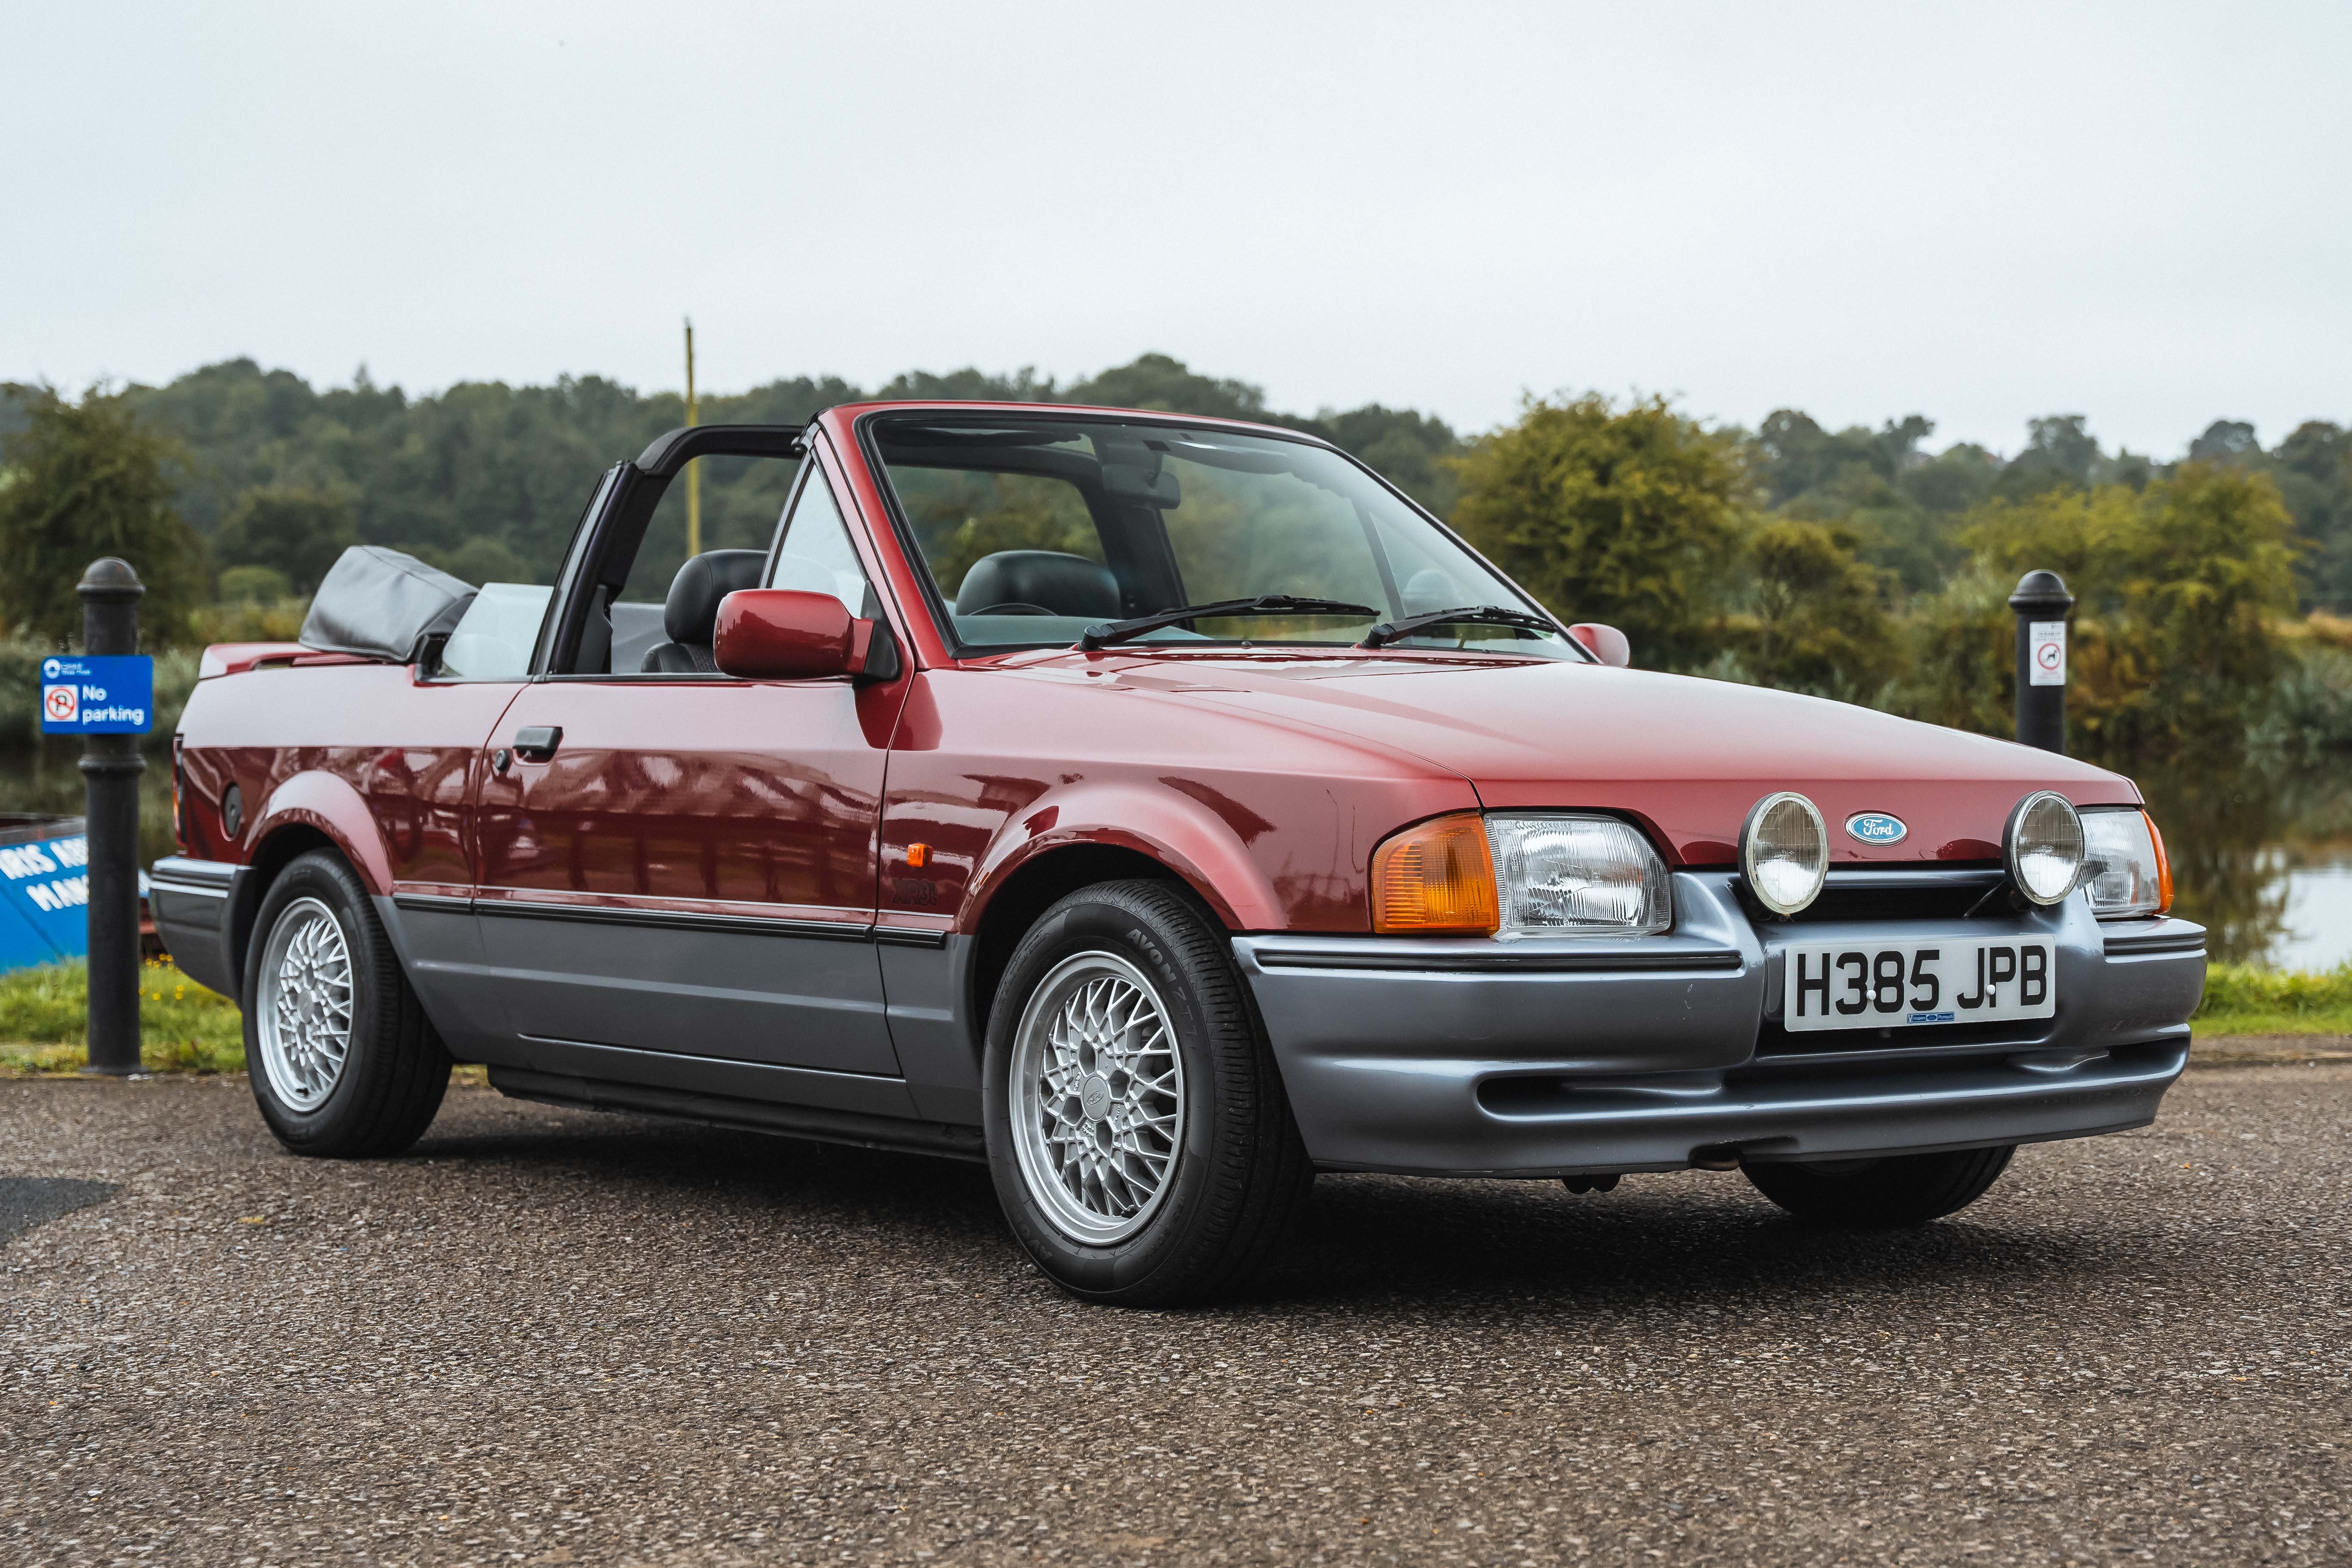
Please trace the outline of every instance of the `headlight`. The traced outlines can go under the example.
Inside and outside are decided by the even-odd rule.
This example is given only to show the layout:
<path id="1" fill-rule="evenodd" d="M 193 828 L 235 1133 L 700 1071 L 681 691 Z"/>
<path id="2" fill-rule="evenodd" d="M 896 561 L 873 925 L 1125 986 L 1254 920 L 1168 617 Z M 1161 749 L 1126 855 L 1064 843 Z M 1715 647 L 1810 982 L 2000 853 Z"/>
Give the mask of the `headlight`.
<path id="1" fill-rule="evenodd" d="M 2084 826 L 2082 818 L 2065 795 L 2042 790 L 2025 796 L 2011 812 L 2004 834 L 2004 862 L 2016 887 L 2032 902 L 2045 906 L 2057 904 L 2074 889 L 2084 869 Z"/>
<path id="2" fill-rule="evenodd" d="M 1614 818 L 1579 816 L 1489 816 L 1486 825 L 1500 895 L 1498 934 L 1505 938 L 1546 935 L 1641 936 L 1664 931 L 1672 925 L 1671 900 L 1665 866 L 1639 831 Z"/>
<path id="3" fill-rule="evenodd" d="M 2094 809 L 2080 814 L 2085 839 L 2084 882 L 2096 916 L 2108 919 L 2157 914 L 2168 910 L 2171 901 L 2170 874 L 2161 841 L 2147 814 L 2139 808 Z"/>
<path id="4" fill-rule="evenodd" d="M 1741 829 L 1739 842 L 1740 866 L 1748 887 L 1767 908 L 1783 916 L 1797 914 L 1814 901 L 1824 885 L 1828 858 L 1828 840 L 1824 821 L 1817 807 L 1805 795 L 1781 791 L 1761 798 L 1750 811 Z"/>

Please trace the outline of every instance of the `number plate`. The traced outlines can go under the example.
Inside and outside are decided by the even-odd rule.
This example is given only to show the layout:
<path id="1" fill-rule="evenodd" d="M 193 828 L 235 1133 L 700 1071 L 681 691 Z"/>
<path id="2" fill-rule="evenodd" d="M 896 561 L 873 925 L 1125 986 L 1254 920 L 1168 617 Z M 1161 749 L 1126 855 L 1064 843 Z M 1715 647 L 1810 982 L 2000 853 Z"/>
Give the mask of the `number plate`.
<path id="1" fill-rule="evenodd" d="M 1790 1031 L 1891 1027 L 2043 1018 L 2054 1016 L 2054 948 L 2046 939 L 1945 939 L 1937 941 L 1870 944 L 1794 944 L 1784 949 L 1784 1027 Z"/>

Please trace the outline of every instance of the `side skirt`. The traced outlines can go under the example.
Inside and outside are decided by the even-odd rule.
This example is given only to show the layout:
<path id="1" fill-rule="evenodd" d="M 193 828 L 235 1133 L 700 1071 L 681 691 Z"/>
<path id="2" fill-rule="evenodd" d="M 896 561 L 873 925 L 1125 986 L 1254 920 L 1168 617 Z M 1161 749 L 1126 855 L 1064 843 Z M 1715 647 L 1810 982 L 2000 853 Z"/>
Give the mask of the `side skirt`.
<path id="1" fill-rule="evenodd" d="M 982 1129 L 811 1106 L 787 1104 L 693 1090 L 571 1076 L 496 1065 L 488 1069 L 491 1086 L 512 1098 L 577 1108 L 651 1115 L 705 1124 L 882 1150 L 924 1153 L 976 1161 L 986 1159 Z"/>

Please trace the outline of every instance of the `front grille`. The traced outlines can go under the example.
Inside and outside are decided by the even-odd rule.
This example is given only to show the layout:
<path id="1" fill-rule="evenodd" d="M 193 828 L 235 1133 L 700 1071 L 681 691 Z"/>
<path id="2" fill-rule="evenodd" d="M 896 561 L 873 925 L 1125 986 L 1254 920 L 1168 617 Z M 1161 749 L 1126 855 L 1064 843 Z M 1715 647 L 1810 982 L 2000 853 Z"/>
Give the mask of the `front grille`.
<path id="1" fill-rule="evenodd" d="M 1985 904 L 1984 914 L 2007 917 L 2011 913 L 2003 900 L 1987 898 L 2000 886 L 2004 875 L 1997 870 L 1910 876 L 1902 873 L 1832 872 L 1826 887 L 1811 906 L 1786 921 L 1797 924 L 1848 921 L 1949 921 L 1969 918 Z"/>

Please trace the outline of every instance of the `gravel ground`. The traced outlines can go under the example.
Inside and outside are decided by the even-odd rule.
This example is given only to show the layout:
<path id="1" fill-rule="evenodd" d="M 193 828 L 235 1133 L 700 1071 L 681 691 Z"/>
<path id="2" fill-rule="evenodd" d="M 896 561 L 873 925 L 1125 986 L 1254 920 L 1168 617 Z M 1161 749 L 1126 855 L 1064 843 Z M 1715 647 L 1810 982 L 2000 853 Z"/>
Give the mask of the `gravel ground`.
<path id="1" fill-rule="evenodd" d="M 2025 1151 L 1995 1193 L 1958 1219 L 1899 1237 L 1846 1238 L 1800 1230 L 1729 1174 L 1630 1177 L 1615 1194 L 1575 1198 L 1553 1184 L 1325 1178 L 1294 1254 L 1249 1301 L 1214 1311 L 1133 1314 L 1072 1303 L 1013 1253 L 980 1168 L 551 1110 L 460 1088 L 413 1155 L 369 1165 L 297 1161 L 267 1138 L 241 1080 L 0 1083 L 0 1559 L 15 1563 L 704 1563 L 821 1561 L 1631 1563 L 2352 1561 L 2352 1066 L 2196 1071 L 2151 1131 Z"/>

